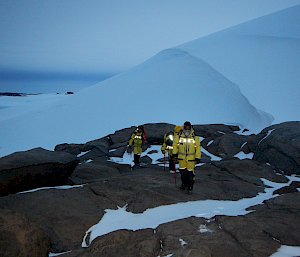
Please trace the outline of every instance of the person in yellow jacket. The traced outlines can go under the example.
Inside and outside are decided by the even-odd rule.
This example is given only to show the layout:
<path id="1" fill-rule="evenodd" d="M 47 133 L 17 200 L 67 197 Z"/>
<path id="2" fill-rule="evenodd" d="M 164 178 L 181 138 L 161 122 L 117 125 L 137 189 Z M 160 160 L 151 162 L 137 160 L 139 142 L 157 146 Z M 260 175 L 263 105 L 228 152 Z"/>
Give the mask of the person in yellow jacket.
<path id="1" fill-rule="evenodd" d="M 137 127 L 137 128 L 132 134 L 128 144 L 127 149 L 128 152 L 132 152 L 132 148 L 133 146 L 134 159 L 134 163 L 135 165 L 139 165 L 140 163 L 140 158 L 142 151 L 142 144 L 145 143 L 145 134 L 144 129 L 142 125 L 141 125 Z"/>
<path id="2" fill-rule="evenodd" d="M 180 133 L 182 129 L 182 127 L 180 126 L 175 126 L 174 131 L 171 131 L 165 134 L 164 137 L 164 141 L 162 146 L 161 149 L 162 154 L 165 156 L 166 151 L 168 152 L 169 168 L 170 173 L 174 173 L 176 170 L 175 161 L 173 157 L 173 147 L 174 137 Z"/>
<path id="3" fill-rule="evenodd" d="M 200 141 L 198 136 L 195 136 L 194 131 L 190 122 L 186 121 L 184 124 L 182 132 L 180 132 L 178 136 L 175 136 L 173 146 L 173 157 L 178 159 L 179 165 L 179 170 L 181 174 L 181 178 L 182 184 L 180 188 L 182 190 L 188 189 L 188 193 L 192 193 L 195 177 L 194 171 L 196 163 L 200 162 L 201 155 L 200 146 Z"/>

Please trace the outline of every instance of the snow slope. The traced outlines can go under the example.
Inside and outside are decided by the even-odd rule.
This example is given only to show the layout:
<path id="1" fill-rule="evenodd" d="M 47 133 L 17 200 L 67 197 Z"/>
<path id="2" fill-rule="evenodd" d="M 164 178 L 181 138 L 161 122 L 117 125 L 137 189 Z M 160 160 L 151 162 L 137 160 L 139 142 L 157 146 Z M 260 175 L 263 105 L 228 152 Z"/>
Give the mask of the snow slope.
<path id="1" fill-rule="evenodd" d="M 267 114 L 256 109 L 249 102 L 241 93 L 238 87 L 206 63 L 182 50 L 176 49 L 168 49 L 126 72 L 78 92 L 74 95 L 58 96 L 56 100 L 44 101 L 39 104 L 37 100 L 29 103 L 31 111 L 24 112 L 24 106 L 0 109 L 0 133 L 2 137 L 0 144 L 0 155 L 4 155 L 15 151 L 28 149 L 39 146 L 52 150 L 57 143 L 81 143 L 101 137 L 113 132 L 118 129 L 144 123 L 159 122 L 166 122 L 176 124 L 182 124 L 186 119 L 198 124 L 207 123 L 233 123 L 257 131 L 271 124 L 272 118 Z M 7 115 L 8 111 L 14 114 Z"/>
<path id="2" fill-rule="evenodd" d="M 178 47 L 195 56 L 201 58 L 229 79 L 240 86 L 241 91 L 249 100 L 254 106 L 267 112 L 273 115 L 276 123 L 289 120 L 300 120 L 300 28 L 300 4 L 293 7 L 268 15 L 259 18 L 201 38 L 184 44 Z"/>

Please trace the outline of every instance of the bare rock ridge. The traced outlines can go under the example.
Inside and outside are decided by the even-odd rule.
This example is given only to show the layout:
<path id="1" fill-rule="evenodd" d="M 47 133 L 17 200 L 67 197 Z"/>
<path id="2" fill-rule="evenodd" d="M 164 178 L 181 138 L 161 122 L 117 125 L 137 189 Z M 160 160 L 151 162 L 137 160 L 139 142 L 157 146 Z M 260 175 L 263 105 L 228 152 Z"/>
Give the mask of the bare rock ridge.
<path id="1" fill-rule="evenodd" d="M 48 256 L 49 252 L 62 253 L 63 257 L 122 256 L 166 256 L 170 254 L 174 256 L 221 256 L 244 257 L 253 256 L 266 257 L 271 255 L 282 245 L 300 246 L 300 199 L 300 182 L 294 182 L 277 190 L 273 198 L 250 208 L 249 213 L 239 216 L 216 215 L 209 219 L 192 217 L 161 224 L 156 229 L 118 230 L 96 238 L 87 248 L 80 247 L 86 231 L 100 220 L 106 209 L 115 209 L 119 206 L 127 206 L 127 210 L 134 213 L 141 213 L 150 208 L 190 201 L 203 200 L 226 200 L 235 201 L 246 198 L 251 198 L 264 191 L 266 187 L 260 178 L 279 183 L 287 183 L 289 174 L 300 175 L 300 122 L 286 122 L 266 128 L 256 135 L 248 135 L 235 126 L 216 124 L 194 126 L 196 134 L 202 138 L 201 144 L 204 152 L 201 165 L 196 167 L 196 180 L 192 196 L 178 190 L 180 177 L 178 173 L 176 186 L 174 182 L 174 175 L 164 170 L 161 165 L 155 164 L 149 153 L 145 157 L 150 164 L 142 168 L 131 171 L 130 165 L 113 162 L 112 157 L 122 157 L 134 127 L 122 129 L 104 137 L 82 144 L 61 144 L 56 146 L 54 152 L 39 148 L 16 153 L 0 158 L 0 256 L 6 257 L 23 256 L 35 257 Z M 173 124 L 144 124 L 147 135 L 147 140 L 144 151 L 152 145 L 162 145 L 163 135 L 174 128 Z M 21 191 L 43 188 L 50 188 L 30 191 L 26 193 Z M 238 159 L 241 154 L 249 158 Z M 64 185 L 68 187 L 57 187 Z"/>

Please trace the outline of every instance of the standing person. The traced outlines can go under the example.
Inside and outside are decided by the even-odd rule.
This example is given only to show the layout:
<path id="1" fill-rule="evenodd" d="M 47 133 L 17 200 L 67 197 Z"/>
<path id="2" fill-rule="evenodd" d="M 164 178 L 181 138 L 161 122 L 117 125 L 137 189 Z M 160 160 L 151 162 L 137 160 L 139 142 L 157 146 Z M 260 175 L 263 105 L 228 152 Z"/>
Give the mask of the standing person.
<path id="1" fill-rule="evenodd" d="M 142 151 L 142 144 L 144 144 L 146 139 L 145 136 L 144 127 L 141 125 L 137 127 L 137 128 L 132 134 L 127 147 L 127 149 L 128 153 L 133 146 L 134 160 L 134 165 L 139 165 L 140 163 L 140 158 Z"/>
<path id="2" fill-rule="evenodd" d="M 195 136 L 194 131 L 190 122 L 186 121 L 184 124 L 182 132 L 180 132 L 178 136 L 175 136 L 173 146 L 173 157 L 178 159 L 179 163 L 179 170 L 181 174 L 181 178 L 182 184 L 180 188 L 182 190 L 188 189 L 188 194 L 192 193 L 194 183 L 195 179 L 195 174 L 194 172 L 196 163 L 200 162 L 201 155 L 200 146 L 200 141 L 198 136 Z"/>
<path id="3" fill-rule="evenodd" d="M 173 157 L 173 146 L 174 136 L 179 135 L 180 131 L 181 133 L 182 127 L 180 126 L 175 126 L 174 131 L 171 131 L 165 134 L 164 137 L 164 141 L 162 146 L 161 149 L 162 154 L 165 156 L 166 151 L 168 152 L 169 168 L 170 173 L 174 173 L 176 170 L 175 161 Z"/>

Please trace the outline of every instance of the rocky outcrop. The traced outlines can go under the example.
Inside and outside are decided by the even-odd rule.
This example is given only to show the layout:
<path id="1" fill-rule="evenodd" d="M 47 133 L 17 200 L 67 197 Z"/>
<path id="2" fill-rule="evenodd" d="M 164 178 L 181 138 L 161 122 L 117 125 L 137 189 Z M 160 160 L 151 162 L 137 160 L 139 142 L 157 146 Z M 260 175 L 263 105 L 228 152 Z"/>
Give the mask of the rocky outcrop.
<path id="1" fill-rule="evenodd" d="M 210 137 L 211 138 L 216 138 L 225 134 L 232 133 L 240 130 L 240 128 L 238 126 L 234 126 L 221 124 L 210 124 L 208 125 L 193 125 L 193 127 L 195 131 L 195 133 L 199 136 L 206 138 Z"/>
<path id="2" fill-rule="evenodd" d="M 238 257 L 246 257 L 250 256 L 269 257 L 283 244 L 290 245 L 300 245 L 299 237 L 300 227 L 300 221 L 297 215 L 300 210 L 300 206 L 299 202 L 300 193 L 296 193 L 282 196 L 266 201 L 264 205 L 259 205 L 251 208 L 252 212 L 244 216 L 231 217 L 223 216 L 216 216 L 210 219 L 198 218 L 193 217 L 175 221 L 160 225 L 154 230 L 147 229 L 135 231 L 122 230 L 113 232 L 95 239 L 89 248 L 76 250 L 64 255 L 67 257 L 77 257 L 81 256 L 88 257 L 103 255 L 109 257 L 120 255 L 122 249 L 126 249 L 121 256 L 167 256 L 171 255 L 176 256 L 203 257 L 214 256 L 221 257 L 225 256 Z M 120 237 L 122 237 L 122 242 L 118 242 Z M 296 204 L 292 202 L 296 200 Z"/>
<path id="3" fill-rule="evenodd" d="M 31 222 L 25 217 L 19 213 L 6 209 L 0 209 L 0 256 L 5 257 L 47 257 L 50 249 L 50 240 L 46 233 L 41 229 L 37 227 L 35 223 Z"/>
<path id="4" fill-rule="evenodd" d="M 218 215 L 217 210 L 214 217 L 210 219 L 192 217 L 162 224 L 155 229 L 142 229 L 137 231 L 119 230 L 96 238 L 88 248 L 82 248 L 81 244 L 87 230 L 102 218 L 106 210 L 126 206 L 128 211 L 135 213 L 141 213 L 148 209 L 160 206 L 199 200 L 228 200 L 235 201 L 245 198 L 252 198 L 265 191 L 266 186 L 261 178 L 278 183 L 285 183 L 289 180 L 278 169 L 276 161 L 262 159 L 263 153 L 259 152 L 266 141 L 270 146 L 274 145 L 292 159 L 299 149 L 297 143 L 297 134 L 289 137 L 287 135 L 293 134 L 295 123 L 276 125 L 289 130 L 277 135 L 276 129 L 272 131 L 269 128 L 257 135 L 244 136 L 238 127 L 218 124 L 212 125 L 194 125 L 196 134 L 204 138 L 201 145 L 211 153 L 224 159 L 215 162 L 207 155 L 203 154 L 203 163 L 196 167 L 193 195 L 189 195 L 179 190 L 180 182 L 180 174 L 171 174 L 161 166 L 152 164 L 150 154 L 141 160 L 148 164 L 141 168 L 131 169 L 129 164 L 113 163 L 111 157 L 123 157 L 129 138 L 135 127 L 123 129 L 102 138 L 82 144 L 62 144 L 57 146 L 54 152 L 38 149 L 32 150 L 38 158 L 29 166 L 48 167 L 52 160 L 43 157 L 51 154 L 58 163 L 53 166 L 67 165 L 69 159 L 79 163 L 73 171 L 64 177 L 64 181 L 73 186 L 69 189 L 59 188 L 40 190 L 33 193 L 13 194 L 0 198 L 0 246 L 6 245 L 6 250 L 11 256 L 15 256 L 14 245 L 18 237 L 18 226 L 22 232 L 27 230 L 26 225 L 15 225 L 10 221 L 18 217 L 35 230 L 41 241 L 34 239 L 30 249 L 39 248 L 38 254 L 42 257 L 49 248 L 49 239 L 51 252 L 71 252 L 61 255 L 66 257 L 113 256 L 167 256 L 172 254 L 178 256 L 231 256 L 235 257 L 252 256 L 268 257 L 282 245 L 300 245 L 299 238 L 299 182 L 295 182 L 274 192 L 276 197 L 250 209 L 248 214 L 234 217 Z M 148 139 L 144 150 L 152 144 L 161 144 L 165 133 L 174 129 L 174 124 L 144 124 Z M 247 153 L 253 152 L 262 158 L 240 160 L 232 156 L 241 150 Z M 294 150 L 277 147 L 282 135 L 290 139 Z M 22 162 L 12 158 L 10 164 L 14 170 L 16 163 L 25 162 L 29 155 L 24 155 Z M 12 233 L 8 233 L 6 223 L 12 224 Z M 55 172 L 49 172 L 43 175 L 54 176 Z M 17 243 L 20 250 L 24 245 Z"/>
<path id="5" fill-rule="evenodd" d="M 65 255 L 67 257 L 80 257 L 103 256 L 108 257 L 112 256 L 133 257 L 131 256 L 140 257 L 150 257 L 157 256 L 161 253 L 160 246 L 160 241 L 158 235 L 155 234 L 152 229 L 143 229 L 145 230 L 134 231 L 136 232 L 125 230 L 120 230 L 114 233 L 109 234 L 96 240 L 88 249 L 82 249 L 73 251 Z"/>
<path id="6" fill-rule="evenodd" d="M 83 163 L 82 163 L 76 167 L 69 179 L 74 184 L 83 184 L 92 182 L 101 179 L 109 178 L 119 176 L 124 173 L 126 173 L 130 171 L 131 170 L 129 165 L 122 165 L 114 163 L 115 162 L 108 161 L 104 158 L 98 158 L 91 162 Z"/>
<path id="7" fill-rule="evenodd" d="M 205 148 L 207 150 L 211 153 L 222 158 L 225 158 L 232 157 L 236 154 L 240 152 L 242 147 L 245 142 L 247 142 L 247 136 L 244 136 L 232 133 L 228 133 L 230 134 L 226 134 L 216 137 L 218 138 L 212 139 L 214 138 L 209 137 L 204 140 L 203 140 L 202 144 Z"/>
<path id="8" fill-rule="evenodd" d="M 259 138 L 253 159 L 261 162 L 268 163 L 274 166 L 277 170 L 282 171 L 286 174 L 300 174 L 300 124 L 299 120 L 294 122 L 287 122 L 276 125 L 271 126 L 263 130 L 259 133 L 257 137 Z"/>
<path id="9" fill-rule="evenodd" d="M 78 163 L 76 156 L 67 153 L 50 151 L 40 148 L 36 148 L 29 151 L 19 152 L 0 158 L 0 196 L 40 187 L 66 184 L 69 177 Z"/>

